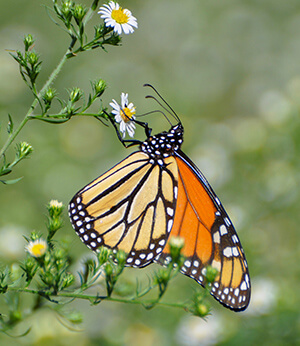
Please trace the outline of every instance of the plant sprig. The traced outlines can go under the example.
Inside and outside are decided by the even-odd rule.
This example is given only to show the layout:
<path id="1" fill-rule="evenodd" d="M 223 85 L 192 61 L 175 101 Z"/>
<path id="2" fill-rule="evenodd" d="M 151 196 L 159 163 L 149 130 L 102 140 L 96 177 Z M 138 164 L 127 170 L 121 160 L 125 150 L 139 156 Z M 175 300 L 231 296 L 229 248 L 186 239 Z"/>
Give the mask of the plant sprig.
<path id="1" fill-rule="evenodd" d="M 139 283 L 129 289 L 125 289 L 126 294 L 121 296 L 117 293 L 123 291 L 115 288 L 126 284 L 121 278 L 125 268 L 126 254 L 122 251 L 114 251 L 102 246 L 94 259 L 87 259 L 83 264 L 83 269 L 79 274 L 79 285 L 76 284 L 75 276 L 70 267 L 73 261 L 69 247 L 64 241 L 54 240 L 54 237 L 58 230 L 62 228 L 62 214 L 64 207 L 61 202 L 51 201 L 47 207 L 48 212 L 47 221 L 47 235 L 44 239 L 41 233 L 32 232 L 30 237 L 24 237 L 27 242 L 27 255 L 17 270 L 15 267 L 13 272 L 6 266 L 0 273 L 0 293 L 7 297 L 6 301 L 11 311 L 9 317 L 0 319 L 0 330 L 7 331 L 36 311 L 46 306 L 54 310 L 60 309 L 76 299 L 87 300 L 94 305 L 98 304 L 103 301 L 107 301 L 139 305 L 147 309 L 162 306 L 183 309 L 197 316 L 204 317 L 209 314 L 210 308 L 206 300 L 210 290 L 210 286 L 218 273 L 212 268 L 207 268 L 207 290 L 195 292 L 194 297 L 183 302 L 173 302 L 161 301 L 169 285 L 179 272 L 184 259 L 181 253 L 183 243 L 175 238 L 170 241 L 170 251 L 171 259 L 165 268 L 159 270 L 149 279 L 148 284 L 144 287 Z M 20 309 L 20 304 L 14 304 L 21 301 L 23 293 L 28 293 L 35 296 L 32 307 L 25 312 Z M 100 293 L 87 295 L 86 291 L 92 288 Z M 11 305 L 11 297 L 13 297 L 15 303 Z M 62 317 L 64 312 L 59 310 Z"/>
<path id="2" fill-rule="evenodd" d="M 33 101 L 22 121 L 15 127 L 12 116 L 8 115 L 9 120 L 7 128 L 8 132 L 8 137 L 0 151 L 0 177 L 11 173 L 13 168 L 20 160 L 7 163 L 6 156 L 7 151 L 20 132 L 29 120 L 40 120 L 54 124 L 59 124 L 67 122 L 74 116 L 92 116 L 97 119 L 106 118 L 100 101 L 100 110 L 96 113 L 88 112 L 89 108 L 98 100 L 100 99 L 106 88 L 106 82 L 101 79 L 92 83 L 92 92 L 88 95 L 86 103 L 79 105 L 79 101 L 83 98 L 84 92 L 77 88 L 72 88 L 66 101 L 59 99 L 56 90 L 51 86 L 69 58 L 75 58 L 80 52 L 84 52 L 101 47 L 104 51 L 106 45 L 110 45 L 119 46 L 122 37 L 114 32 L 113 28 L 100 24 L 94 27 L 94 36 L 89 39 L 86 33 L 86 28 L 100 1 L 94 0 L 89 9 L 81 5 L 69 0 L 63 0 L 59 2 L 57 0 L 53 0 L 53 4 L 52 13 L 56 15 L 56 23 L 62 23 L 71 40 L 69 46 L 58 64 L 51 74 L 46 82 L 40 90 L 37 90 L 36 83 L 41 70 L 42 62 L 39 55 L 35 50 L 35 41 L 32 35 L 28 34 L 23 39 L 24 51 L 17 50 L 8 52 L 18 64 L 21 77 L 33 95 Z M 50 111 L 54 100 L 57 100 L 61 107 L 60 111 L 51 114 Z M 22 178 L 8 180 L 0 180 L 3 184 L 10 184 L 15 183 Z M 18 155 L 18 149 L 16 149 L 16 155 Z M 19 143 L 16 148 L 23 144 Z"/>

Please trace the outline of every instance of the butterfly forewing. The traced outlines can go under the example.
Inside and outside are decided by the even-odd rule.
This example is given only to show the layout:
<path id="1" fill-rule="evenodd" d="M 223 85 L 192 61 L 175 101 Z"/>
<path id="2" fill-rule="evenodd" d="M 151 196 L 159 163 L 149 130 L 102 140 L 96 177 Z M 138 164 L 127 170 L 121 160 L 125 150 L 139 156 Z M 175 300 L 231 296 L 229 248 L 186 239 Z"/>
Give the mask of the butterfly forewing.
<path id="1" fill-rule="evenodd" d="M 150 162 L 148 154 L 141 152 L 135 152 L 122 161 L 107 172 L 86 186 L 74 196 L 69 205 L 69 213 L 73 227 L 84 243 L 92 250 L 96 250 L 103 245 L 113 249 L 124 250 L 128 255 L 126 264 L 130 266 L 141 267 L 151 263 L 155 257 L 161 253 L 167 241 L 173 222 L 175 212 L 178 172 L 174 156 L 165 159 L 166 169 L 162 169 L 160 165 Z"/>
<path id="2" fill-rule="evenodd" d="M 248 306 L 250 298 L 250 282 L 246 259 L 240 241 L 228 216 L 216 195 L 202 173 L 180 149 L 183 139 L 183 128 L 180 122 L 168 131 L 149 137 L 139 145 L 141 150 L 132 154 L 101 176 L 89 184 L 75 195 L 69 205 L 69 213 L 73 227 L 84 243 L 90 248 L 97 251 L 100 246 L 123 250 L 128 254 L 126 262 L 126 266 L 141 267 L 155 261 L 165 264 L 171 260 L 168 243 L 169 236 L 180 236 L 186 241 L 183 250 L 185 261 L 181 269 L 182 273 L 192 278 L 202 285 L 206 286 L 205 277 L 207 265 L 218 269 L 218 274 L 211 286 L 211 293 L 221 304 L 235 311 L 242 311 Z"/>
<path id="3" fill-rule="evenodd" d="M 179 236 L 184 238 L 185 242 L 183 253 L 186 259 L 181 270 L 184 274 L 194 279 L 205 287 L 205 275 L 207 266 L 211 266 L 217 269 L 219 273 L 212 286 L 211 294 L 225 306 L 237 311 L 245 309 L 249 303 L 250 295 L 250 283 L 246 260 L 239 240 L 235 230 L 229 218 L 216 195 L 202 174 L 196 167 L 180 150 L 176 155 L 176 161 L 178 168 L 178 197 L 173 227 L 170 236 Z M 166 246 L 161 256 L 160 260 L 168 260 L 170 247 Z"/>

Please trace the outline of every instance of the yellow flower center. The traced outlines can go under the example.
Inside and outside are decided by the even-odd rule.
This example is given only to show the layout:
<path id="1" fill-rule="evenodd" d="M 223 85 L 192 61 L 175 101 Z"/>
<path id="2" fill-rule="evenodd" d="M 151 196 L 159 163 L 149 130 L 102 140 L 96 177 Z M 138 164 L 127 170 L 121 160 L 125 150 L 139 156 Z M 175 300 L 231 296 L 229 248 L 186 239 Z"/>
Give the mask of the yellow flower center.
<path id="1" fill-rule="evenodd" d="M 46 250 L 46 246 L 43 244 L 36 244 L 32 246 L 31 250 L 32 256 L 36 257 L 40 257 L 44 254 Z"/>
<path id="2" fill-rule="evenodd" d="M 122 108 L 120 113 L 122 118 L 125 123 L 129 122 L 132 118 L 135 113 L 136 113 L 135 108 L 131 109 L 130 109 L 126 107 L 123 110 Z"/>
<path id="3" fill-rule="evenodd" d="M 113 19 L 119 24 L 124 24 L 128 23 L 128 15 L 124 13 L 123 9 L 121 7 L 117 10 L 112 10 L 111 15 L 112 19 Z"/>

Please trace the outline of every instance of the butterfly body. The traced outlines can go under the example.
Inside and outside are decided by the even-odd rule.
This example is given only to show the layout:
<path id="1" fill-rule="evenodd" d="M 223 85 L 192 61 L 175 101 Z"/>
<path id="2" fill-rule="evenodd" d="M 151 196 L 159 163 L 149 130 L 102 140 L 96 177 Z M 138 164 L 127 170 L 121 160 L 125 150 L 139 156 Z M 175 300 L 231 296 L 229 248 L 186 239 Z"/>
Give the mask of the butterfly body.
<path id="1" fill-rule="evenodd" d="M 186 241 L 182 252 L 186 259 L 180 271 L 205 287 L 205 274 L 207 265 L 217 269 L 219 273 L 212 286 L 211 293 L 221 304 L 235 311 L 244 310 L 248 305 L 250 297 L 250 282 L 246 259 L 237 234 L 222 204 L 201 172 L 181 150 L 183 139 L 183 127 L 180 122 L 168 131 L 147 138 L 144 142 L 140 142 L 140 148 L 115 166 L 82 189 L 72 199 L 69 206 L 69 214 L 73 227 L 84 243 L 94 251 L 104 245 L 110 248 L 123 250 L 127 253 L 126 266 L 143 267 L 155 261 L 164 264 L 170 261 L 168 242 L 171 236 L 180 236 Z"/>

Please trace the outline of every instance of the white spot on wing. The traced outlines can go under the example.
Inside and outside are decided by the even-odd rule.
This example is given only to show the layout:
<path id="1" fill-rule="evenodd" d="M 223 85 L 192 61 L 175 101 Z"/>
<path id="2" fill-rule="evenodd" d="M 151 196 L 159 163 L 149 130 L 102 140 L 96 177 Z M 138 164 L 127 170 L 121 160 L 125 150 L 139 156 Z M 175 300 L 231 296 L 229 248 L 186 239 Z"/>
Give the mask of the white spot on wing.
<path id="1" fill-rule="evenodd" d="M 232 251 L 233 256 L 237 256 L 235 257 L 239 256 L 239 253 L 237 248 L 235 246 L 234 248 L 233 246 Z"/>
<path id="2" fill-rule="evenodd" d="M 223 224 L 222 224 L 219 229 L 222 236 L 228 233 L 227 230 L 226 226 Z"/>
<path id="3" fill-rule="evenodd" d="M 213 239 L 215 243 L 220 243 L 220 236 L 219 232 L 215 232 L 213 235 Z"/>
<path id="4" fill-rule="evenodd" d="M 169 216 L 173 216 L 174 212 L 174 210 L 172 208 L 168 207 L 167 209 L 167 213 Z"/>
<path id="5" fill-rule="evenodd" d="M 191 265 L 191 261 L 187 260 L 184 262 L 184 265 L 189 268 Z"/>
<path id="6" fill-rule="evenodd" d="M 165 240 L 163 239 L 159 241 L 159 245 L 164 246 L 165 244 Z"/>
<path id="7" fill-rule="evenodd" d="M 247 290 L 247 286 L 245 281 L 243 281 L 240 287 L 241 290 Z"/>
<path id="8" fill-rule="evenodd" d="M 147 260 L 151 260 L 154 256 L 153 253 L 149 253 L 147 256 Z"/>
<path id="9" fill-rule="evenodd" d="M 225 217 L 224 220 L 227 226 L 229 227 L 231 225 L 231 221 L 227 218 L 229 217 Z"/>
<path id="10" fill-rule="evenodd" d="M 223 251 L 224 256 L 227 257 L 231 257 L 232 255 L 232 248 L 230 247 L 226 247 Z"/>
<path id="11" fill-rule="evenodd" d="M 173 220 L 169 220 L 168 223 L 168 229 L 167 230 L 169 234 L 171 230 L 173 225 Z"/>
<path id="12" fill-rule="evenodd" d="M 238 243 L 239 242 L 238 237 L 234 234 L 232 237 L 232 239 L 234 243 Z"/>
<path id="13" fill-rule="evenodd" d="M 176 185 L 174 188 L 174 196 L 176 200 L 177 198 L 178 192 L 178 188 Z"/>

